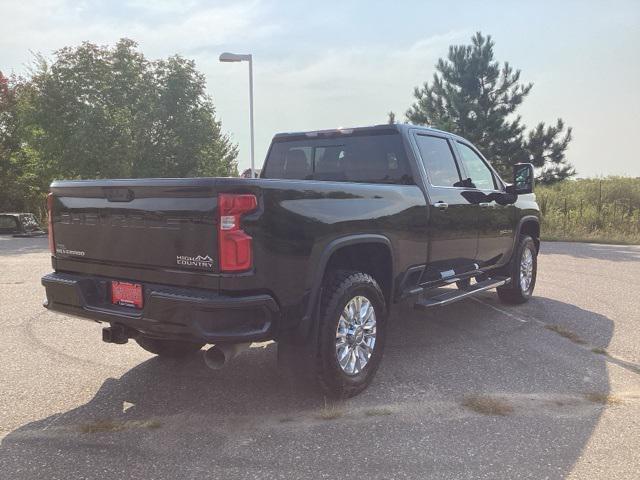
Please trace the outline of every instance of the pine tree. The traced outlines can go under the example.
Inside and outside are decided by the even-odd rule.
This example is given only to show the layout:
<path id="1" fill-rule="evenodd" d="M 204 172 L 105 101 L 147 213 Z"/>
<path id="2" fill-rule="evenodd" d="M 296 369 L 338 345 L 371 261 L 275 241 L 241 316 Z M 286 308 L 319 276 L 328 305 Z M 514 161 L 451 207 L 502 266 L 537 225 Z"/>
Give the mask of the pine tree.
<path id="1" fill-rule="evenodd" d="M 460 45 L 450 46 L 447 59 L 438 59 L 432 83 L 425 82 L 422 88 L 416 87 L 414 93 L 416 101 L 405 114 L 411 123 L 431 126 L 461 135 L 476 145 L 506 179 L 510 177 L 512 164 L 529 161 L 537 168 L 538 181 L 549 184 L 575 175 L 575 170 L 567 161 L 565 153 L 572 137 L 572 129 L 559 118 L 554 126 L 546 126 L 542 121 L 532 130 L 528 131 L 516 111 L 531 91 L 533 83 L 522 84 L 520 80 L 520 70 L 514 70 L 507 61 L 501 66 L 494 58 L 492 36 L 484 37 L 479 31 L 472 39 L 471 45 Z"/>
<path id="2" fill-rule="evenodd" d="M 393 111 L 389 111 L 391 112 L 388 112 L 388 119 L 387 123 L 390 124 L 395 124 L 396 122 L 395 118 L 395 114 Z"/>

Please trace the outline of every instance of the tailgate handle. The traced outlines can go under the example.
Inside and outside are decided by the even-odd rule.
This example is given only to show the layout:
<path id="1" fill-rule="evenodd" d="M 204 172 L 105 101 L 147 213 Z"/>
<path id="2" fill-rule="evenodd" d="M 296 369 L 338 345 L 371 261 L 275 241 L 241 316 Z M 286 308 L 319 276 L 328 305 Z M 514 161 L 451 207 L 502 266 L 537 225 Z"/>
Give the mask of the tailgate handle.
<path id="1" fill-rule="evenodd" d="M 109 202 L 128 202 L 132 201 L 135 197 L 134 193 L 131 189 L 125 188 L 103 188 L 104 195 Z"/>

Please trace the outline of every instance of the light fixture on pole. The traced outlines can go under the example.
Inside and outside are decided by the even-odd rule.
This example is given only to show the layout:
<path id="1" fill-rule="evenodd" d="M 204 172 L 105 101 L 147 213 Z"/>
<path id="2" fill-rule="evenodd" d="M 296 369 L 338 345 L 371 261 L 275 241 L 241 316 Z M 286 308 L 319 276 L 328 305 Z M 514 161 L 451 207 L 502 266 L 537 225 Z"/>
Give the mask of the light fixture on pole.
<path id="1" fill-rule="evenodd" d="M 250 155 L 251 161 L 251 178 L 255 178 L 254 144 L 254 130 L 253 107 L 253 89 L 252 66 L 252 54 L 236 54 L 225 52 L 220 55 L 219 60 L 221 62 L 238 62 L 247 61 L 249 64 L 249 89 L 250 111 L 250 145 L 251 151 Z"/>

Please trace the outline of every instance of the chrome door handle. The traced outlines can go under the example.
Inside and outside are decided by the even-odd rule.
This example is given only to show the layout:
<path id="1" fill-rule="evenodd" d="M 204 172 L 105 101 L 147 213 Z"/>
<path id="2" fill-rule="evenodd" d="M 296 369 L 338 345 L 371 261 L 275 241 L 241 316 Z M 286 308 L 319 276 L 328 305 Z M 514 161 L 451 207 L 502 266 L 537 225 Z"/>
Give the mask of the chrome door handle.
<path id="1" fill-rule="evenodd" d="M 448 204 L 444 202 L 440 201 L 435 203 L 434 202 L 433 206 L 441 210 L 445 210 L 448 208 Z"/>
<path id="2" fill-rule="evenodd" d="M 482 202 L 478 204 L 481 208 L 488 208 L 492 207 L 492 204 L 488 202 Z"/>

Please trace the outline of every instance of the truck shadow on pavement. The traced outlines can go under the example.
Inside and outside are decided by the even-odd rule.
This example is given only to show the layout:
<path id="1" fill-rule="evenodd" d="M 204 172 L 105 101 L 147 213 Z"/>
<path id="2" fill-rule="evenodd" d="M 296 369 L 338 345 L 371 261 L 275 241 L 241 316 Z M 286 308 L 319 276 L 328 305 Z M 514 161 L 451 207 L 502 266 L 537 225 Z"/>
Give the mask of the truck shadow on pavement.
<path id="1" fill-rule="evenodd" d="M 0 451 L 0 470 L 5 478 L 194 478 L 208 475 L 217 478 L 245 478 L 254 474 L 262 478 L 334 478 L 345 471 L 339 459 L 349 449 L 350 469 L 367 469 L 369 478 L 394 478 L 400 472 L 408 478 L 477 478 L 482 476 L 508 478 L 561 478 L 567 475 L 585 447 L 605 407 L 588 400 L 590 394 L 609 394 L 606 358 L 544 326 L 533 315 L 563 312 L 554 322 L 575 319 L 571 327 L 598 332 L 598 339 L 610 341 L 614 322 L 604 316 L 548 298 L 534 298 L 525 309 L 497 306 L 495 294 L 486 294 L 477 301 L 467 301 L 426 313 L 418 313 L 408 305 L 395 309 L 382 366 L 370 388 L 358 397 L 328 407 L 319 392 L 280 375 L 275 368 L 276 347 L 253 348 L 219 371 L 208 370 L 198 355 L 179 361 L 150 358 L 116 378 L 108 378 L 86 405 L 24 425 L 4 437 Z M 470 408 L 467 399 L 471 396 L 496 399 L 509 407 L 503 411 L 487 415 Z"/>

